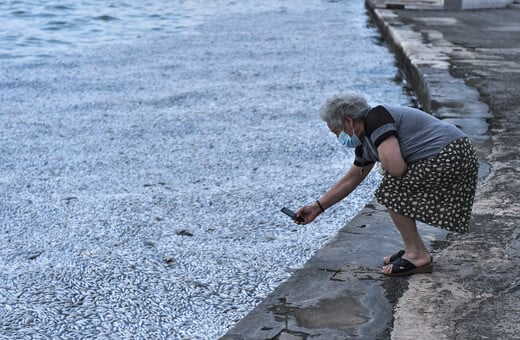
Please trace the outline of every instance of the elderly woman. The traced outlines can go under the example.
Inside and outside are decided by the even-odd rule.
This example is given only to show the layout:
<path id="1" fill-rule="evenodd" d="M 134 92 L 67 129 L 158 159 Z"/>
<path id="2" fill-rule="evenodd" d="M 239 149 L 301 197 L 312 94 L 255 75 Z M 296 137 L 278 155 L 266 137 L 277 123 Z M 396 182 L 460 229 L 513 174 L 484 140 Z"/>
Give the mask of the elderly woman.
<path id="1" fill-rule="evenodd" d="M 355 161 L 348 171 L 331 189 L 315 202 L 298 209 L 297 214 L 301 219 L 295 223 L 308 224 L 327 209 L 347 196 L 363 181 L 374 166 L 375 162 L 380 162 L 384 175 L 381 183 L 375 194 L 378 201 L 388 209 L 391 218 L 402 236 L 405 249 L 384 258 L 383 273 L 389 277 L 432 272 L 432 257 L 421 238 L 416 225 L 417 220 L 451 231 L 465 233 L 468 229 L 477 181 L 478 162 L 471 144 L 465 134 L 456 127 L 417 109 L 405 107 L 385 105 L 370 107 L 362 95 L 351 93 L 334 96 L 328 99 L 320 110 L 321 117 L 344 147 L 355 149 Z"/>

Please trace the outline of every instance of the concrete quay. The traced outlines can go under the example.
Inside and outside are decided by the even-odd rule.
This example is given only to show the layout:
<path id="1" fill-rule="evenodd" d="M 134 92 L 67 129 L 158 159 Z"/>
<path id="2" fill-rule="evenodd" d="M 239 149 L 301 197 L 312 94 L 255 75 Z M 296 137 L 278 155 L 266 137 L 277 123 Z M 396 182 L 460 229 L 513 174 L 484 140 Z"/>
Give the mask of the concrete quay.
<path id="1" fill-rule="evenodd" d="M 470 232 L 464 235 L 448 234 L 441 230 L 420 224 L 421 232 L 430 245 L 434 256 L 434 273 L 406 278 L 386 278 L 380 274 L 382 258 L 400 248 L 401 241 L 384 209 L 375 203 L 369 204 L 302 268 L 272 293 L 221 339 L 520 339 L 520 202 L 520 160 L 518 146 L 520 132 L 520 9 L 517 3 L 502 9 L 485 9 L 466 11 L 449 11 L 438 7 L 433 10 L 417 1 L 414 6 L 388 8 L 381 1 L 377 3 L 367 0 L 367 7 L 399 62 L 424 109 L 461 127 L 471 138 L 477 150 L 481 164 L 480 177 Z"/>

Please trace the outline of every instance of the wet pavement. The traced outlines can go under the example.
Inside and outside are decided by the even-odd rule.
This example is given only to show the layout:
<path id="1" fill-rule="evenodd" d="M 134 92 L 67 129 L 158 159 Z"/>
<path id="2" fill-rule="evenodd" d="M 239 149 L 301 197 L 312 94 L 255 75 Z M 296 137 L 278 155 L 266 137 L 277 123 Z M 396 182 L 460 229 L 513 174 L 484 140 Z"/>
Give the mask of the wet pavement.
<path id="1" fill-rule="evenodd" d="M 380 2 L 367 4 L 390 47 L 395 53 L 424 109 L 441 118 L 452 121 L 468 133 L 477 149 L 481 166 L 480 176 L 470 232 L 464 235 L 446 234 L 441 230 L 421 225 L 421 232 L 428 241 L 434 255 L 434 273 L 406 278 L 385 278 L 379 273 L 382 257 L 400 249 L 401 241 L 384 209 L 375 203 L 367 206 L 324 248 L 234 327 L 223 339 L 504 339 L 520 339 L 520 297 L 520 229 L 518 225 L 520 214 L 519 155 L 518 151 L 520 92 L 520 9 L 517 3 L 505 9 L 487 9 L 467 11 L 388 9 Z"/>

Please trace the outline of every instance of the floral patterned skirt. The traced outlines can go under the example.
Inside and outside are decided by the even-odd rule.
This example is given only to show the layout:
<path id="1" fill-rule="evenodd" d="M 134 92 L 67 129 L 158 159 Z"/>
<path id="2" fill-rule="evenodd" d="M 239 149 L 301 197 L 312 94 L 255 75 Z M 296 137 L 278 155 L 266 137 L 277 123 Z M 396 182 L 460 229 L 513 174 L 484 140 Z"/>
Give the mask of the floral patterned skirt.
<path id="1" fill-rule="evenodd" d="M 463 138 L 453 142 L 441 150 L 437 156 L 410 164 L 405 175 L 399 178 L 385 174 L 380 185 L 375 194 L 378 202 L 388 209 L 412 218 L 443 229 L 460 233 L 464 233 L 468 231 L 477 182 L 478 162 L 473 148 L 468 138 Z"/>

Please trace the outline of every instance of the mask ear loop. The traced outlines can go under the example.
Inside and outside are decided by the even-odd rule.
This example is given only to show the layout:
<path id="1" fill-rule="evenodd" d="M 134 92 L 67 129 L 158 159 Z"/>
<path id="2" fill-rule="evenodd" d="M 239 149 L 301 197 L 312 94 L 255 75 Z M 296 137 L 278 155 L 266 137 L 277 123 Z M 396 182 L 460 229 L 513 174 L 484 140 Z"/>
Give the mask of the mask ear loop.
<path id="1" fill-rule="evenodd" d="M 355 134 L 354 129 L 354 119 L 352 117 L 348 116 L 343 119 L 344 120 L 343 127 L 343 132 L 344 130 L 346 134 L 345 127 L 349 128 L 348 127 L 348 126 L 345 125 L 350 123 L 349 122 L 347 118 L 351 118 L 350 119 L 352 122 L 352 134 Z"/>

